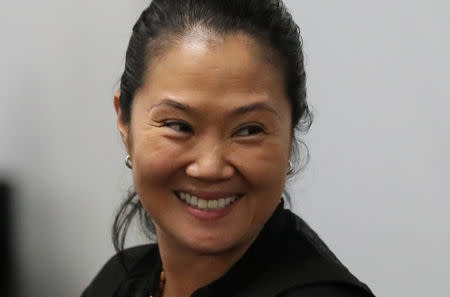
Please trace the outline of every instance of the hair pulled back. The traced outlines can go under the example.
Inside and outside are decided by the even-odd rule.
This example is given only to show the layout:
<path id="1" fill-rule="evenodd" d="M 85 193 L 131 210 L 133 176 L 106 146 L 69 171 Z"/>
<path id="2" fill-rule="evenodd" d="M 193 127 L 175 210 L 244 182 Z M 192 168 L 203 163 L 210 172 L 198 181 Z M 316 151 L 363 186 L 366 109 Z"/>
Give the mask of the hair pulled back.
<path id="1" fill-rule="evenodd" d="M 305 73 L 300 30 L 281 0 L 153 0 L 147 8 L 143 11 L 133 28 L 126 55 L 125 68 L 121 78 L 119 103 L 122 113 L 122 119 L 125 124 L 129 124 L 135 93 L 144 85 L 145 75 L 155 58 L 163 54 L 173 41 L 197 29 L 223 35 L 240 32 L 248 34 L 260 42 L 278 55 L 282 62 L 280 66 L 285 78 L 285 88 L 291 108 L 291 125 L 294 139 L 291 160 L 295 166 L 293 174 L 302 168 L 306 164 L 308 157 L 308 152 L 305 145 L 300 141 L 295 141 L 295 131 L 307 132 L 311 126 L 312 116 L 306 101 Z M 126 200 L 122 203 L 115 217 L 112 233 L 113 244 L 117 252 L 123 250 L 127 231 L 132 220 L 137 215 L 141 223 L 142 230 L 151 240 L 155 240 L 155 227 L 150 217 L 141 204 L 135 191 L 131 189 Z M 300 144 L 305 148 L 304 162 L 300 162 L 299 149 Z"/>

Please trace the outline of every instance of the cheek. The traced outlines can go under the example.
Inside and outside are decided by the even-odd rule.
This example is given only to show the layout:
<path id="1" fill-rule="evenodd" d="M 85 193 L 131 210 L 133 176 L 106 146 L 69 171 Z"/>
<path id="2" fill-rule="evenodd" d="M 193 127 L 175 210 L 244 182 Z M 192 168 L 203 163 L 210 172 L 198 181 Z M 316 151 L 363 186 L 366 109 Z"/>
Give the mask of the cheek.
<path id="1" fill-rule="evenodd" d="M 235 154 L 234 161 L 235 165 L 247 181 L 253 185 L 264 191 L 277 192 L 282 191 L 286 177 L 286 169 L 289 155 L 287 146 L 276 143 L 272 143 L 251 149 L 245 150 L 241 149 L 236 151 Z"/>
<path id="2" fill-rule="evenodd" d="M 133 174 L 136 187 L 141 187 L 144 185 L 149 185 L 156 184 L 160 185 L 165 183 L 173 174 L 177 166 L 178 157 L 181 155 L 181 146 L 167 143 L 168 141 L 159 135 L 153 135 L 150 133 L 141 133 L 134 136 L 133 155 Z"/>

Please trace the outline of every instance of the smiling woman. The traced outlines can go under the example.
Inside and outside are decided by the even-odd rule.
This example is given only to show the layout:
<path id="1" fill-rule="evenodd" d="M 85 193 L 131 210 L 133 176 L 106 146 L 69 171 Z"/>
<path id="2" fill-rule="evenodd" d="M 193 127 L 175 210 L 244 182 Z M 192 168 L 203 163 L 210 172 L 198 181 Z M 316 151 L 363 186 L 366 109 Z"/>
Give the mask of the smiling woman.
<path id="1" fill-rule="evenodd" d="M 296 142 L 295 129 L 306 131 L 312 119 L 306 101 L 304 68 L 298 27 L 280 1 L 206 1 L 154 0 L 142 14 L 133 29 L 120 88 L 114 99 L 120 133 L 128 153 L 127 164 L 132 170 L 136 192 L 126 200 L 116 218 L 113 236 L 118 255 L 108 262 L 82 296 L 162 296 L 169 297 L 198 296 L 372 296 L 368 288 L 351 275 L 301 219 L 283 208 L 282 197 L 287 175 L 294 172 Z M 134 214 L 140 214 L 145 227 L 156 239 L 156 244 L 123 250 L 126 230 Z"/>
<path id="2" fill-rule="evenodd" d="M 284 186 L 289 157 L 291 133 L 289 101 L 286 97 L 283 82 L 283 72 L 260 56 L 263 49 L 256 41 L 244 33 L 229 34 L 220 38 L 197 32 L 206 35 L 201 38 L 180 38 L 148 72 L 143 85 L 135 94 L 130 123 L 126 125 L 121 118 L 120 105 L 116 104 L 119 115 L 119 128 L 133 164 L 134 182 L 142 204 L 157 224 L 157 233 L 160 246 L 168 244 L 162 237 L 177 245 L 165 248 L 177 248 L 206 252 L 237 251 L 233 256 L 239 258 L 253 241 L 279 202 Z M 218 203 L 229 202 L 227 208 L 218 208 Z"/>

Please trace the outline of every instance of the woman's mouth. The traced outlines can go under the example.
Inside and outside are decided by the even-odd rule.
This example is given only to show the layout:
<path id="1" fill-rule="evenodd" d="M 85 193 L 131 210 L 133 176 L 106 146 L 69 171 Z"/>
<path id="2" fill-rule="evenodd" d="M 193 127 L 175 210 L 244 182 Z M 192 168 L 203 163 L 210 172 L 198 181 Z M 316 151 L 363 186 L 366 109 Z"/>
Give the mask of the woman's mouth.
<path id="1" fill-rule="evenodd" d="M 198 197 L 193 194 L 188 193 L 184 192 L 175 192 L 176 196 L 184 203 L 191 207 L 201 210 L 206 211 L 211 211 L 220 210 L 226 208 L 235 202 L 243 196 L 241 195 L 232 195 L 221 197 L 217 199 L 203 199 Z"/>

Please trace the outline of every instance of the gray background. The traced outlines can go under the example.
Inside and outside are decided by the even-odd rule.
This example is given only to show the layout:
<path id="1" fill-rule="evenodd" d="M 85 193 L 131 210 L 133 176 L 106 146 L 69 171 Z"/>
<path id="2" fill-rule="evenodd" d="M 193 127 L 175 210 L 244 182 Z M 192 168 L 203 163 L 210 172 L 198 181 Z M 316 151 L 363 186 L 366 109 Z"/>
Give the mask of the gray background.
<path id="1" fill-rule="evenodd" d="M 291 185 L 295 210 L 311 224 L 348 267 L 371 287 L 378 296 L 443 296 L 450 291 L 450 188 L 449 181 L 450 159 L 450 83 L 450 2 L 446 0 L 312 1 L 285 1 L 301 27 L 305 46 L 309 99 L 315 113 L 315 124 L 306 139 L 312 153 L 310 165 Z M 78 296 L 113 251 L 109 234 L 113 213 L 131 183 L 130 173 L 123 165 L 124 152 L 115 124 L 112 97 L 123 68 L 125 50 L 132 25 L 148 1 L 85 0 L 0 1 L 0 105 L 0 174 L 15 184 L 15 249 L 19 274 L 19 297 Z M 133 235 L 132 244 L 143 241 L 139 235 Z"/>

